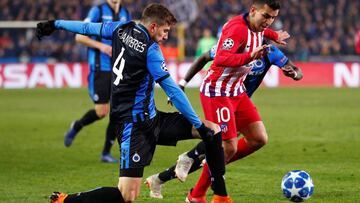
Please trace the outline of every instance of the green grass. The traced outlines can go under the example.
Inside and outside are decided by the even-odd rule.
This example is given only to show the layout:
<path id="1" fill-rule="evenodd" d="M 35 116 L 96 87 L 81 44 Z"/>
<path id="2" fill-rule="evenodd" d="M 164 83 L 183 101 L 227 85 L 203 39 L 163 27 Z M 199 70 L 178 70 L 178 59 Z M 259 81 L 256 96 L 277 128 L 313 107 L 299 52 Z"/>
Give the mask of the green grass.
<path id="1" fill-rule="evenodd" d="M 281 195 L 280 184 L 282 176 L 288 171 L 294 169 L 304 169 L 312 175 L 315 185 L 315 192 L 309 202 L 360 202 L 360 89 L 328 89 L 260 89 L 253 98 L 264 121 L 269 135 L 269 144 L 249 157 L 228 166 L 226 175 L 228 190 L 235 202 L 289 202 Z M 118 179 L 118 166 L 98 162 L 103 143 L 107 118 L 83 129 L 71 148 L 64 148 L 63 143 L 63 134 L 73 119 L 78 118 L 92 106 L 85 89 L 68 89 L 58 90 L 34 89 L 32 90 L 0 90 L 0 202 L 49 202 L 45 197 L 55 190 L 71 192 L 83 191 L 100 186 L 116 186 Z M 138 202 L 159 202 L 163 203 L 183 202 L 187 192 L 194 184 L 199 174 L 198 172 L 188 177 L 187 183 L 180 183 L 176 180 L 168 183 L 163 189 L 164 200 L 155 200 L 149 198 L 147 188 L 143 187 Z M 146 168 L 145 177 L 166 168 L 175 162 L 178 154 L 191 148 L 198 141 L 183 141 L 176 147 L 158 147 L 151 166 Z M 201 112 L 198 96 L 198 91 L 194 89 L 187 92 L 197 112 Z M 174 110 L 166 105 L 164 94 L 160 90 L 157 94 L 157 105 L 160 110 Z M 118 146 L 112 150 L 118 158 Z"/>

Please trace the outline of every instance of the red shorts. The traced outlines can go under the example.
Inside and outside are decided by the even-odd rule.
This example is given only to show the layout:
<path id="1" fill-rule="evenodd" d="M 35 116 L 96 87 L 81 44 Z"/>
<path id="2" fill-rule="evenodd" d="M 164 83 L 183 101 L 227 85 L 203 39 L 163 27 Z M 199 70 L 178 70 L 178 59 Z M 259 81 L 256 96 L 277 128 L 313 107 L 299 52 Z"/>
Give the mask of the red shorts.
<path id="1" fill-rule="evenodd" d="M 246 127 L 250 124 L 257 121 L 261 121 L 261 118 L 255 106 L 245 92 L 240 95 L 232 97 L 224 97 L 221 96 L 217 97 L 207 97 L 200 93 L 200 98 L 202 105 L 205 117 L 205 119 L 213 122 L 219 124 L 223 133 L 222 138 L 223 140 L 227 140 L 232 138 L 237 137 L 237 132 L 241 129 Z"/>

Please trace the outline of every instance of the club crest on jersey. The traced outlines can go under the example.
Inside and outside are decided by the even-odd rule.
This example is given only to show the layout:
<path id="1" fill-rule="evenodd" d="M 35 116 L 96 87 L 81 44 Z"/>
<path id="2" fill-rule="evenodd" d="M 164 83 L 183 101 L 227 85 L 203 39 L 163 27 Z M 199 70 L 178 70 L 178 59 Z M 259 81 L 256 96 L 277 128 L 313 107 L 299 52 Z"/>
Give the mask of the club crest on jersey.
<path id="1" fill-rule="evenodd" d="M 227 123 L 222 123 L 220 126 L 222 132 L 225 133 L 228 131 L 228 127 Z"/>
<path id="2" fill-rule="evenodd" d="M 135 153 L 132 158 L 133 162 L 139 162 L 141 159 L 140 155 L 136 153 Z"/>
<path id="3" fill-rule="evenodd" d="M 166 67 L 166 63 L 164 60 L 161 65 L 162 70 L 166 71 L 167 72 L 168 72 L 167 65 Z"/>
<path id="4" fill-rule="evenodd" d="M 222 47 L 222 49 L 227 50 L 231 49 L 234 45 L 234 41 L 230 38 L 228 38 L 224 40 Z"/>

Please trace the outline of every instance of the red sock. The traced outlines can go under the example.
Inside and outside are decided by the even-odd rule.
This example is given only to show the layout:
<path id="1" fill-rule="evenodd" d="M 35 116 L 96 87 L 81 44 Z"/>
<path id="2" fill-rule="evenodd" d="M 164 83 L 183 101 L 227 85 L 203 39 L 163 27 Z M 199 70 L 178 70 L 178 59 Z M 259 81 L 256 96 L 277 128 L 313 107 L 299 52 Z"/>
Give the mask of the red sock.
<path id="1" fill-rule="evenodd" d="M 210 171 L 206 162 L 203 167 L 202 172 L 198 181 L 192 191 L 191 194 L 193 197 L 200 197 L 205 196 L 207 191 L 211 184 L 210 173 Z"/>
<path id="2" fill-rule="evenodd" d="M 230 163 L 247 156 L 251 154 L 257 150 L 247 145 L 246 140 L 243 138 L 242 138 L 238 140 L 237 148 L 237 152 L 236 153 L 229 162 Z"/>

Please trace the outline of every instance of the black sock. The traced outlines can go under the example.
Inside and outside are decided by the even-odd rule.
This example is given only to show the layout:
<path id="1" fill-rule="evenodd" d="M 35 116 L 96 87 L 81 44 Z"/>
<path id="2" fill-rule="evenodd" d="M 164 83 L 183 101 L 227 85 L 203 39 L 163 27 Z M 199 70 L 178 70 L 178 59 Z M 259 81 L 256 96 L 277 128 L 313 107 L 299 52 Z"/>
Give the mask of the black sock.
<path id="1" fill-rule="evenodd" d="M 96 113 L 95 109 L 91 109 L 87 113 L 86 112 L 80 120 L 75 121 L 74 126 L 75 131 L 79 132 L 82 128 L 83 127 L 92 123 L 100 119 Z"/>
<path id="2" fill-rule="evenodd" d="M 123 203 L 125 202 L 118 188 L 114 187 L 101 187 L 90 191 L 77 193 L 68 195 L 65 200 L 64 203 Z"/>
<path id="3" fill-rule="evenodd" d="M 211 172 L 211 179 L 212 183 L 211 186 L 214 192 L 214 194 L 216 194 L 220 196 L 227 196 L 227 194 L 224 177 L 225 171 L 225 163 L 224 152 L 222 146 L 221 131 L 213 136 L 213 139 L 205 139 L 206 158 L 209 168 Z"/>
<path id="4" fill-rule="evenodd" d="M 173 165 L 173 166 L 160 173 L 159 174 L 159 178 L 162 182 L 166 182 L 172 179 L 176 178 L 175 173 L 175 169 L 176 165 Z"/>
<path id="5" fill-rule="evenodd" d="M 195 159 L 199 159 L 199 156 L 204 156 L 205 152 L 205 143 L 202 141 L 200 142 L 191 150 L 187 153 L 188 157 L 189 157 L 195 160 Z"/>
<path id="6" fill-rule="evenodd" d="M 109 154 L 112 146 L 114 144 L 116 137 L 115 126 L 114 122 L 109 121 L 109 123 L 106 132 L 106 137 L 102 154 Z"/>

